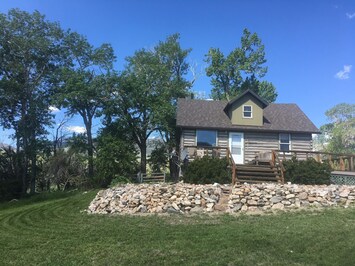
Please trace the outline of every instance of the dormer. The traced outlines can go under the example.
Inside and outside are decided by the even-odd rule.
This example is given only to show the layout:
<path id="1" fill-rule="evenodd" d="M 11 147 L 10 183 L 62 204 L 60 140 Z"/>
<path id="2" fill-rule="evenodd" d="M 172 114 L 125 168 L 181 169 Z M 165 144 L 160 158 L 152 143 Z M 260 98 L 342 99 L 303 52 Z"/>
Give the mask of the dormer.
<path id="1" fill-rule="evenodd" d="M 233 125 L 258 126 L 263 126 L 263 112 L 264 108 L 269 104 L 251 90 L 248 90 L 243 93 L 230 101 L 228 103 L 224 110 L 228 115 Z"/>

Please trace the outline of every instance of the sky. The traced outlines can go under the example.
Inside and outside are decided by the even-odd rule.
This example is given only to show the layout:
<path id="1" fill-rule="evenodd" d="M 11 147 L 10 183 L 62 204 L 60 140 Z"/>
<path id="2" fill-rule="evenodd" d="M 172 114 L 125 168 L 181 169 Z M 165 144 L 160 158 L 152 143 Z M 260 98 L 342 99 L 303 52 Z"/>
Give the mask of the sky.
<path id="1" fill-rule="evenodd" d="M 296 0 L 292 1 L 274 0 L 265 1 L 261 0 L 238 1 L 228 0 L 213 1 L 209 0 L 155 0 L 147 1 L 129 0 L 125 1 L 103 0 L 0 0 L 0 13 L 7 13 L 10 8 L 17 8 L 30 12 L 36 10 L 45 15 L 48 20 L 59 22 L 62 28 L 70 29 L 86 36 L 95 47 L 105 43 L 111 43 L 117 56 L 116 69 L 122 70 L 125 64 L 125 57 L 130 56 L 138 49 L 152 47 L 173 33 L 180 33 L 181 37 L 180 41 L 183 48 L 193 48 L 187 61 L 194 66 L 198 78 L 191 89 L 208 97 L 211 89 L 210 80 L 205 74 L 205 56 L 210 48 L 218 48 L 226 55 L 239 45 L 244 27 L 257 34 L 265 46 L 268 71 L 264 79 L 274 84 L 278 93 L 277 103 L 297 103 L 318 128 L 327 122 L 325 111 L 340 103 L 355 103 L 355 1 L 321 0 Z M 81 131 L 83 124 L 80 117 L 74 117 L 68 124 L 68 131 Z M 0 142 L 10 142 L 9 137 L 10 131 L 0 130 Z M 57 121 L 63 116 L 63 111 L 54 111 Z M 100 127 L 100 121 L 96 120 L 94 131 Z"/>

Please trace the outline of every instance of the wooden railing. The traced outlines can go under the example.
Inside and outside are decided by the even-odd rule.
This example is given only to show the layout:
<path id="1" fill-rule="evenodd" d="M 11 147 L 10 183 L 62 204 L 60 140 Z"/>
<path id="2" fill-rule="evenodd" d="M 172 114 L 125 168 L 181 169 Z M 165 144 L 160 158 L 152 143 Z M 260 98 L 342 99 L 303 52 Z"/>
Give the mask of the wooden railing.
<path id="1" fill-rule="evenodd" d="M 138 172 L 137 177 L 138 182 L 143 183 L 148 183 L 165 182 L 166 180 L 166 174 L 164 173 L 153 173 L 149 174 L 145 173 L 139 173 Z"/>
<path id="2" fill-rule="evenodd" d="M 350 171 L 354 172 L 355 170 L 354 164 L 355 160 L 355 154 L 335 153 L 324 152 L 310 151 L 301 150 L 293 151 L 294 150 L 289 151 L 273 150 L 273 155 L 274 153 L 282 160 L 288 160 L 294 157 L 297 159 L 303 159 L 314 158 L 318 162 L 328 162 L 334 170 L 346 171 Z"/>
<path id="3" fill-rule="evenodd" d="M 284 183 L 284 174 L 286 170 L 285 169 L 282 163 L 282 159 L 281 161 L 279 157 L 277 151 L 272 151 L 272 154 L 271 165 L 277 169 L 280 179 L 280 181 L 283 185 Z"/>
<path id="4" fill-rule="evenodd" d="M 201 158 L 205 156 L 209 156 L 215 158 L 227 158 L 230 168 L 231 166 L 232 174 L 232 184 L 234 185 L 236 182 L 236 170 L 237 172 L 236 166 L 229 148 L 227 147 L 213 146 L 184 146 L 184 149 L 187 149 L 187 153 L 189 160 L 193 160 L 197 158 Z"/>

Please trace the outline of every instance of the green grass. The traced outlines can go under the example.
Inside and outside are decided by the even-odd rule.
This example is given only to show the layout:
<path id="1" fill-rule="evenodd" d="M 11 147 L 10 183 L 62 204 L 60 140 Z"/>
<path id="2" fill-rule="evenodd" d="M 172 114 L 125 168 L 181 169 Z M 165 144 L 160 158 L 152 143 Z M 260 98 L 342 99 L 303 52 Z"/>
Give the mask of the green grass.
<path id="1" fill-rule="evenodd" d="M 355 209 L 335 209 L 318 212 L 307 212 L 285 213 L 275 215 L 251 216 L 242 215 L 238 216 L 219 215 L 209 216 L 184 216 L 180 215 L 164 216 L 118 216 L 88 215 L 82 212 L 97 193 L 93 191 L 86 194 L 80 192 L 47 194 L 17 202 L 0 205 L 0 265 L 355 265 Z"/>

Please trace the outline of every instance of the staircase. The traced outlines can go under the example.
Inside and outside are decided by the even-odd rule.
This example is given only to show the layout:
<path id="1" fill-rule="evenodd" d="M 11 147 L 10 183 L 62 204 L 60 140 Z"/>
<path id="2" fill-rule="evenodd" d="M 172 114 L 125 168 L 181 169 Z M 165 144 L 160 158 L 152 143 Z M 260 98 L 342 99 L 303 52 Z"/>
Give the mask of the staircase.
<path id="1" fill-rule="evenodd" d="M 254 164 L 236 164 L 236 183 L 243 183 L 245 182 L 250 183 L 261 183 L 272 182 L 283 183 L 283 174 L 281 173 L 282 169 L 275 165 L 271 162 L 259 162 L 258 165 Z"/>

